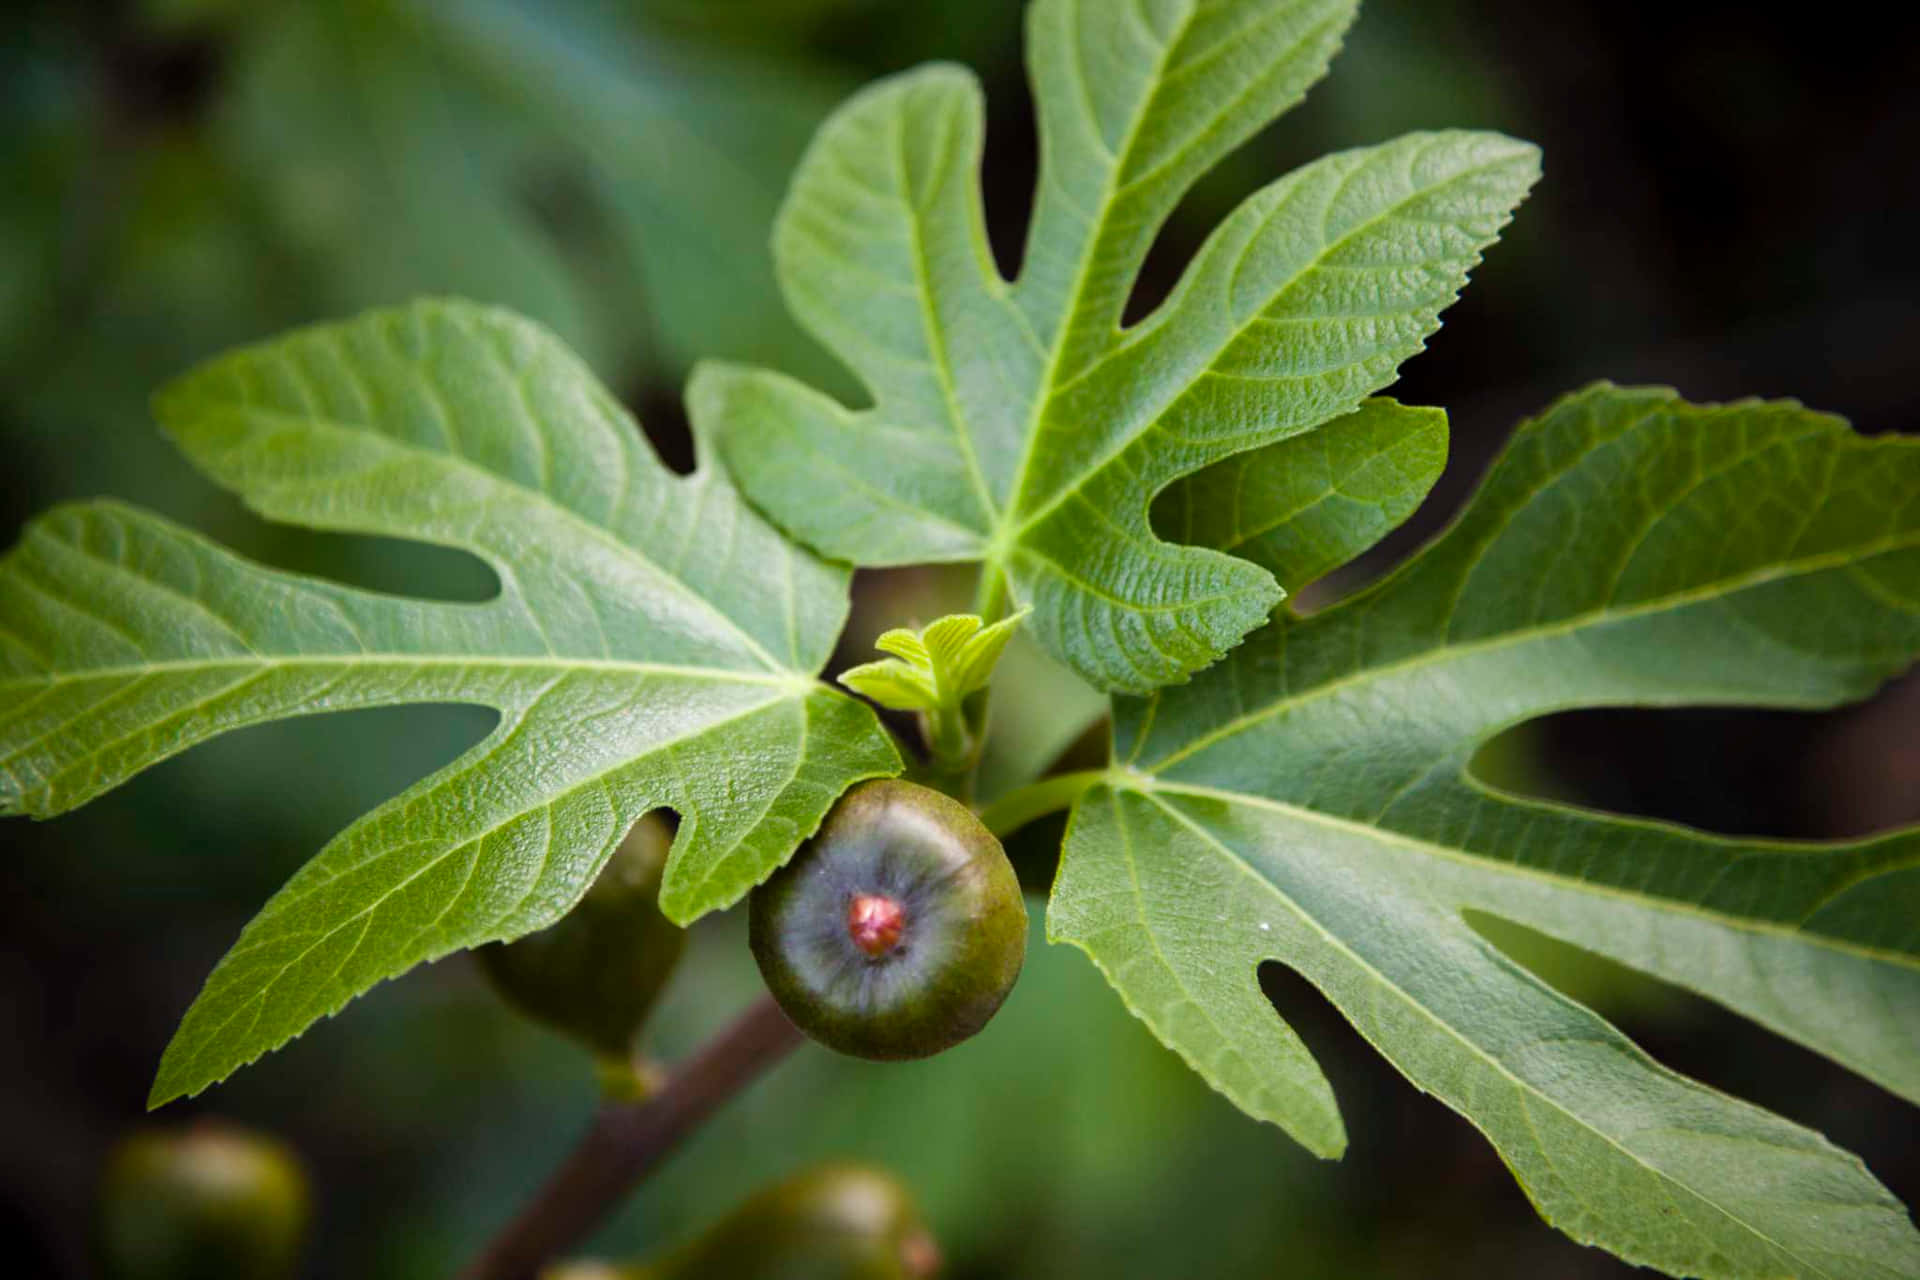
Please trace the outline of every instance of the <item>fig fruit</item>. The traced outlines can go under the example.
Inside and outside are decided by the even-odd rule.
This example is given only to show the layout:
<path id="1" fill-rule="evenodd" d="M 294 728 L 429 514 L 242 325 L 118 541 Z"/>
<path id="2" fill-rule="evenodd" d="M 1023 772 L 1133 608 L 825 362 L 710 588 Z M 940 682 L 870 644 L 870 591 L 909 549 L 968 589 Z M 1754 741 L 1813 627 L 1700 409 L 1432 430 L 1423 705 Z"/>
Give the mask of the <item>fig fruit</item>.
<path id="1" fill-rule="evenodd" d="M 699 1237 L 660 1258 L 623 1266 L 574 1261 L 546 1270 L 542 1280 L 926 1280 L 938 1272 L 941 1256 L 904 1187 L 887 1172 L 863 1166 L 836 1164 L 809 1169 L 761 1191 Z"/>
<path id="2" fill-rule="evenodd" d="M 474 953 L 491 984 L 507 1003 L 530 1018 L 583 1043 L 609 1064 L 630 1060 L 635 1039 L 682 955 L 686 931 L 668 920 L 658 908 L 658 890 L 673 834 L 663 819 L 650 813 L 636 822 L 580 902 L 553 926 L 509 943 L 484 945 Z"/>
<path id="3" fill-rule="evenodd" d="M 749 916 L 751 948 L 769 989 L 789 1018 L 807 1035 L 843 1053 L 876 1060 L 912 1059 L 939 1053 L 977 1033 L 998 1010 L 1017 978 L 1024 958 L 1027 916 L 1018 881 L 999 842 L 966 807 L 937 791 L 897 779 L 865 783 L 844 794 L 819 831 L 788 864 L 752 894 Z"/>
<path id="4" fill-rule="evenodd" d="M 125 1138 L 110 1155 L 102 1184 L 96 1240 L 101 1273 L 108 1280 L 283 1280 L 293 1274 L 311 1214 L 307 1180 L 295 1156 L 281 1143 L 223 1123 L 205 1121 L 183 1130 L 146 1130 Z"/>

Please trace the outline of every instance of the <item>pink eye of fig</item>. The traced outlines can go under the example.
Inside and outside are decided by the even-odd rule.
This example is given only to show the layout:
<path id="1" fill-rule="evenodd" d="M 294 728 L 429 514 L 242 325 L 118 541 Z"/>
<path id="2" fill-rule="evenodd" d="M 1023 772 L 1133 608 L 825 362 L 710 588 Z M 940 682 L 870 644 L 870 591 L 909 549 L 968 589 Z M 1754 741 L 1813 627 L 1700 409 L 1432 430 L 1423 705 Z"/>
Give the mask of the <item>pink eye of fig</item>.
<path id="1" fill-rule="evenodd" d="M 857 894 L 848 907 L 848 932 L 855 945 L 870 958 L 877 959 L 892 951 L 899 943 L 906 924 L 903 908 L 895 899 L 879 894 Z"/>

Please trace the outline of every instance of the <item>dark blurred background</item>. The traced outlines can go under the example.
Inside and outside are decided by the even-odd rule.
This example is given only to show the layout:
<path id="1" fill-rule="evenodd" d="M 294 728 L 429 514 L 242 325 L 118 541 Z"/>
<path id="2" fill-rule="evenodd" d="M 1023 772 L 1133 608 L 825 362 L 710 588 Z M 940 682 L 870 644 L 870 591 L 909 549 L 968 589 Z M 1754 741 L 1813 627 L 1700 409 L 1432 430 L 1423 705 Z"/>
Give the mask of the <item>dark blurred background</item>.
<path id="1" fill-rule="evenodd" d="M 10 1 L 0 32 L 0 542 L 48 502 L 111 492 L 189 522 L 264 560 L 373 586 L 456 598 L 486 591 L 486 574 L 448 552 L 264 526 L 188 470 L 151 430 L 144 399 L 158 381 L 233 343 L 424 292 L 463 294 L 529 312 L 562 333 L 641 414 L 669 460 L 689 460 L 677 388 L 695 356 L 756 359 L 831 382 L 839 377 L 784 316 L 763 245 L 786 172 L 819 116 L 851 85 L 934 56 L 970 63 L 991 92 L 988 208 L 1005 266 L 1015 266 L 1035 164 L 1015 0 L 158 0 L 125 4 Z M 1443 124 L 1499 128 L 1545 145 L 1547 178 L 1395 394 L 1453 411 L 1455 460 L 1439 494 L 1384 554 L 1400 554 L 1451 511 L 1515 421 L 1588 379 L 1670 383 L 1696 399 L 1792 395 L 1880 432 L 1920 429 L 1920 97 L 1920 16 L 1889 6 L 1868 25 L 1737 0 L 1370 0 L 1330 81 L 1195 191 L 1153 255 L 1139 303 L 1160 297 L 1204 232 L 1253 186 L 1323 151 Z M 878 1159 L 912 1183 L 961 1277 L 1612 1277 L 1627 1268 L 1540 1225 L 1490 1149 L 1466 1124 L 1406 1085 L 1297 980 L 1275 970 L 1270 993 L 1324 1057 L 1354 1138 L 1344 1163 L 1325 1166 L 1211 1094 L 1124 1012 L 1081 956 L 1037 943 L 1024 981 L 988 1034 L 928 1064 L 878 1069 L 807 1050 L 738 1102 L 646 1188 L 596 1244 L 614 1255 L 682 1237 L 764 1180 L 824 1154 Z M 344 823 L 480 736 L 478 712 L 427 708 L 361 713 L 249 731 L 193 752 L 57 823 L 0 827 L 0 1252 L 17 1276 L 81 1277 L 92 1192 L 107 1145 L 136 1123 L 161 1046 L 213 963 L 272 890 Z M 510 1019 L 458 956 L 385 987 L 162 1122 L 216 1113 L 280 1133 L 301 1150 L 319 1186 L 313 1276 L 444 1276 L 570 1143 L 592 1102 L 591 1068 L 563 1045 Z M 1832 715 L 1589 712 L 1527 727 L 1490 748 L 1485 763 L 1509 786 L 1739 834 L 1849 836 L 1920 819 L 1920 683 L 1910 678 L 1867 706 Z M 1502 938 L 1531 965 L 1615 1018 L 1665 1062 L 1815 1126 L 1857 1152 L 1910 1204 L 1920 1199 L 1920 1111 L 1695 999 L 1533 937 Z M 703 923 L 658 1032 L 664 1050 L 688 1044 L 745 1000 L 757 982 L 736 920 Z M 938 609 L 953 580 L 898 573 L 861 578 L 848 655 L 883 625 Z"/>

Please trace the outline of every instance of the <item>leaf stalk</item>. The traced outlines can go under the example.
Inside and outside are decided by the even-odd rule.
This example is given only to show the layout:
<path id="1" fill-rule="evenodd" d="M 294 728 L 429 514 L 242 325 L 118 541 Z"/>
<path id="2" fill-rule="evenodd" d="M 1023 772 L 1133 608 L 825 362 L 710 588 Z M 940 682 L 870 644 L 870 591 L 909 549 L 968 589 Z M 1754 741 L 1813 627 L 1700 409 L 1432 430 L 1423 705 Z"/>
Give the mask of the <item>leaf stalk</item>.
<path id="1" fill-rule="evenodd" d="M 982 822 L 995 836 L 1004 838 L 1031 822 L 1054 812 L 1069 808 L 1084 792 L 1108 779 L 1109 773 L 1105 768 L 1054 775 L 1016 789 L 986 807 L 980 814 Z"/>

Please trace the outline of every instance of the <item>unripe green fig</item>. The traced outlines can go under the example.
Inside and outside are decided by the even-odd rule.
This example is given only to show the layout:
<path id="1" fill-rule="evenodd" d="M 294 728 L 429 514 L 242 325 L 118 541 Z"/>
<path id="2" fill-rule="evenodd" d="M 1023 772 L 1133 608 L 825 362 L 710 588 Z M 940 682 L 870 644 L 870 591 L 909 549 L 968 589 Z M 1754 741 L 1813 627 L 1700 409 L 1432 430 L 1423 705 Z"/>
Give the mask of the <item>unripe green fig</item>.
<path id="1" fill-rule="evenodd" d="M 669 921 L 659 910 L 658 893 L 672 833 L 661 817 L 648 813 L 631 829 L 580 902 L 562 919 L 546 929 L 505 944 L 490 944 L 474 951 L 484 973 L 506 1002 L 525 1015 L 579 1041 L 609 1063 L 627 1063 L 635 1040 L 679 960 L 685 945 L 685 930 Z"/>
<path id="2" fill-rule="evenodd" d="M 102 1184 L 97 1229 L 97 1250 L 103 1276 L 108 1280 L 281 1280 L 293 1274 L 311 1213 L 306 1179 L 292 1152 L 278 1142 L 229 1125 L 207 1121 L 183 1130 L 146 1130 L 124 1139 L 110 1155 Z"/>
<path id="3" fill-rule="evenodd" d="M 842 796 L 816 835 L 750 899 L 750 944 L 766 984 L 788 1017 L 807 1035 L 843 1053 L 876 1060 L 913 1059 L 938 1053 L 976 1034 L 997 1011 L 1017 978 L 1024 960 L 1027 916 L 1018 881 L 998 841 L 965 806 L 938 792 L 898 779 L 862 783 Z"/>
<path id="4" fill-rule="evenodd" d="M 541 1280 L 926 1280 L 940 1269 L 940 1254 L 904 1187 L 885 1171 L 857 1165 L 833 1164 L 807 1170 L 759 1192 L 697 1239 L 661 1258 L 621 1267 L 589 1262 L 566 1263 L 546 1271 Z"/>

